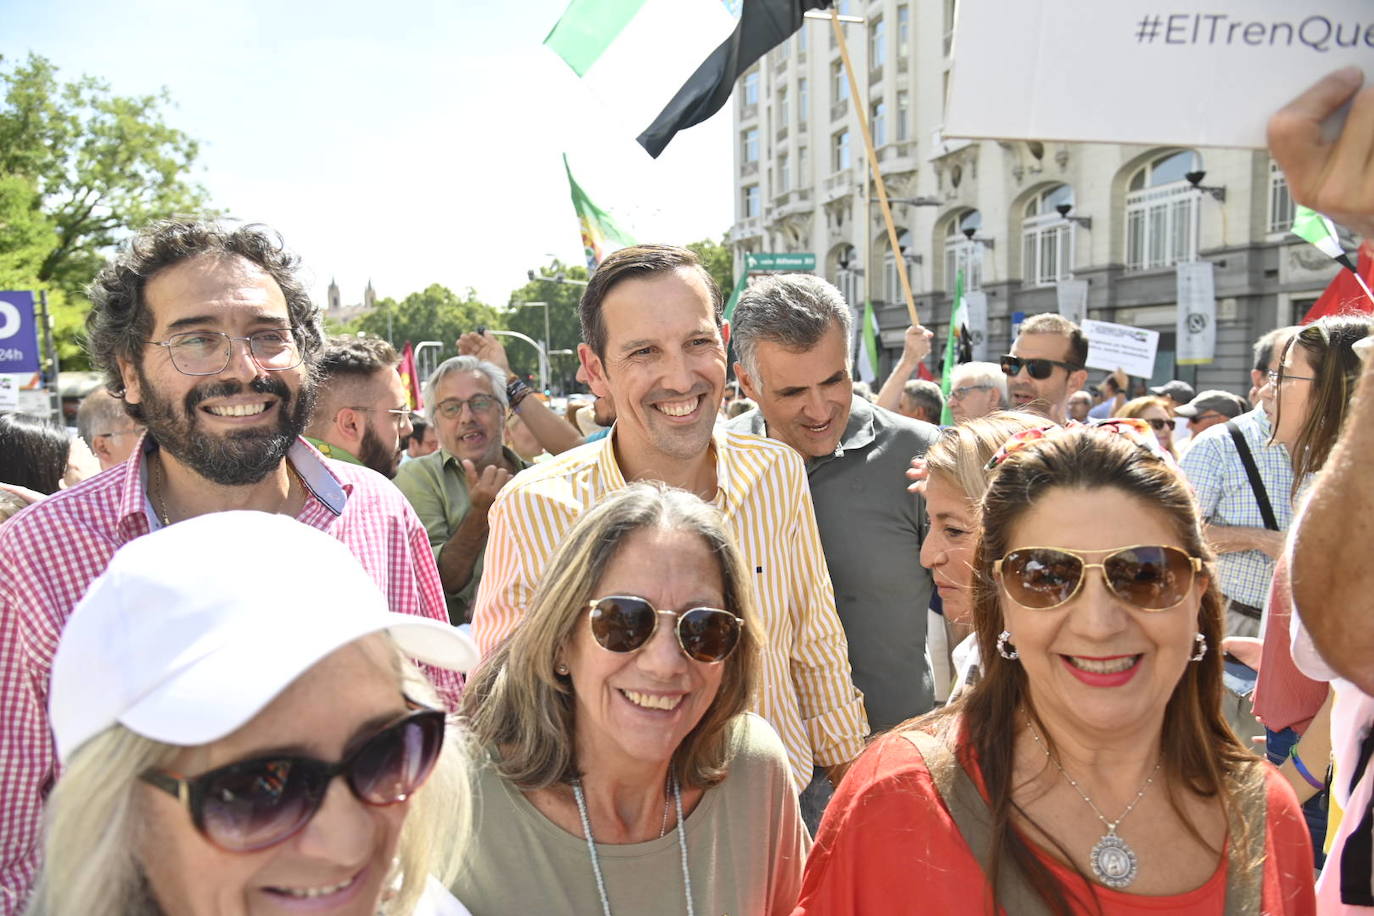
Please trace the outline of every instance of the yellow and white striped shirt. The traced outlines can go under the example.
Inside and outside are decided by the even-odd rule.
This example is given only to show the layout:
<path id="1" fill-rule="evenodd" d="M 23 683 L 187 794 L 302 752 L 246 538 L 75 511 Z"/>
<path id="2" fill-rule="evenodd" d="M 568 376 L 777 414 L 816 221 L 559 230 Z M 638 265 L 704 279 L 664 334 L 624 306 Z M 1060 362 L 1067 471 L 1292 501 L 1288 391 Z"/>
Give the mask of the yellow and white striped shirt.
<path id="1" fill-rule="evenodd" d="M 713 503 L 722 511 L 748 572 L 752 569 L 755 603 L 763 630 L 760 685 L 753 709 L 771 723 L 785 742 L 798 791 L 810 782 L 814 767 L 845 763 L 860 754 L 868 728 L 860 692 L 853 686 L 845 636 L 839 620 L 802 461 L 789 446 L 776 441 L 717 427 L 713 435 L 718 487 Z M 521 472 L 502 490 L 491 509 L 484 570 L 473 617 L 474 634 L 484 655 L 488 655 L 514 630 L 531 601 L 546 564 L 578 517 L 606 494 L 627 486 L 614 454 L 613 434 Z"/>

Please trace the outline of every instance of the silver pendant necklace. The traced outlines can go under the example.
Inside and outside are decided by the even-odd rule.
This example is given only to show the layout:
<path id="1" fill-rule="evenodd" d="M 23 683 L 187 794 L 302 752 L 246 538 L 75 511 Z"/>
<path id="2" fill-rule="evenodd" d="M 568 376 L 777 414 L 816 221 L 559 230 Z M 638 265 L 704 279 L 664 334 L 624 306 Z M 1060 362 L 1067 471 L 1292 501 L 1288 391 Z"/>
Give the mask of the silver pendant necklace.
<path id="1" fill-rule="evenodd" d="M 1109 821 L 1096 805 L 1064 768 L 1041 740 L 1028 717 L 1027 725 L 1033 738 L 1064 778 L 1078 793 L 1108 830 L 1092 848 L 1089 858 L 1090 867 L 1096 879 L 1103 885 L 1116 889 L 1127 887 L 1135 880 L 1138 870 L 1137 857 L 1132 848 L 1117 833 L 1117 827 L 1132 811 L 1145 794 L 1162 764 L 1162 757 L 1151 772 L 1132 801 L 1115 821 Z"/>
<path id="2" fill-rule="evenodd" d="M 592 865 L 596 884 L 602 907 L 603 916 L 612 916 L 609 900 L 600 866 L 585 799 L 579 779 L 573 779 L 572 784 L 574 795 L 587 844 Z M 676 778 L 672 777 L 670 781 L 673 798 L 676 807 L 677 823 L 676 830 L 680 852 L 682 872 L 684 883 L 687 916 L 695 916 L 692 894 L 680 790 Z"/>

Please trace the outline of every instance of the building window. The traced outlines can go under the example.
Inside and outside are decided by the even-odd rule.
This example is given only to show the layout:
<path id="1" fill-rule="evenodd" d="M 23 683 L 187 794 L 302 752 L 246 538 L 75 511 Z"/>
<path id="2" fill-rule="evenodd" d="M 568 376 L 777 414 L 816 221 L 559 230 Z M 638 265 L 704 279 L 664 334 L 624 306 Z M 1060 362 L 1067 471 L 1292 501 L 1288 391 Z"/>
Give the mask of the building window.
<path id="1" fill-rule="evenodd" d="M 1126 232 L 1126 266 L 1128 270 L 1141 270 L 1171 266 L 1176 263 L 1196 259 L 1198 242 L 1199 194 L 1184 177 L 1187 172 L 1202 168 L 1198 153 L 1186 150 L 1163 155 L 1142 167 L 1130 178 L 1125 204 Z"/>
<path id="2" fill-rule="evenodd" d="M 943 48 L 944 56 L 951 54 L 955 23 L 957 16 L 957 0 L 944 0 L 944 27 Z"/>
<path id="3" fill-rule="evenodd" d="M 978 210 L 965 212 L 959 219 L 950 221 L 946 236 L 945 247 L 946 291 L 953 296 L 957 275 L 963 271 L 965 292 L 981 289 L 983 244 L 975 240 L 976 232 L 981 226 L 981 215 Z"/>
<path id="4" fill-rule="evenodd" d="M 790 180 L 789 159 L 788 155 L 784 153 L 779 155 L 777 160 L 778 166 L 778 183 L 776 189 L 776 193 L 780 194 L 785 193 L 790 190 Z"/>
<path id="5" fill-rule="evenodd" d="M 836 61 L 831 64 L 831 81 L 832 103 L 838 103 L 848 98 L 848 88 L 846 75 L 842 61 Z"/>
<path id="6" fill-rule="evenodd" d="M 789 41 L 783 41 L 777 46 L 776 50 L 777 60 L 785 60 L 789 58 L 791 53 L 791 46 Z"/>
<path id="7" fill-rule="evenodd" d="M 872 19 L 869 31 L 869 66 L 872 71 L 880 68 L 886 63 L 886 35 L 885 20 L 881 18 Z"/>
<path id="8" fill-rule="evenodd" d="M 908 57 L 910 52 L 910 8 L 906 5 L 902 5 L 897 8 L 896 14 L 897 18 L 897 52 L 899 57 Z"/>
<path id="9" fill-rule="evenodd" d="M 859 301 L 859 280 L 862 273 L 860 269 L 860 259 L 857 251 L 853 246 L 845 245 L 837 254 L 837 267 L 833 282 L 848 303 L 856 305 Z"/>
<path id="10" fill-rule="evenodd" d="M 870 117 L 870 127 L 875 148 L 887 144 L 886 106 L 884 102 L 880 100 L 872 103 Z"/>
<path id="11" fill-rule="evenodd" d="M 884 253 L 884 276 L 886 301 L 893 303 L 905 302 L 900 280 L 897 273 L 897 261 L 892 251 L 889 247 Z M 911 278 L 911 269 L 914 252 L 913 244 L 910 232 L 904 229 L 899 229 L 898 235 L 899 249 L 905 264 L 909 282 Z"/>
<path id="12" fill-rule="evenodd" d="M 802 78 L 798 80 L 797 89 L 798 123 L 802 125 L 806 124 L 808 120 L 809 110 L 809 101 L 808 82 L 806 78 Z"/>
<path id="13" fill-rule="evenodd" d="M 747 106 L 756 105 L 759 99 L 759 75 L 757 70 L 746 74 L 742 79 L 742 103 Z"/>
<path id="14" fill-rule="evenodd" d="M 797 179 L 799 187 L 808 185 L 810 181 L 808 165 L 808 148 L 804 146 L 800 146 L 797 152 Z"/>
<path id="15" fill-rule="evenodd" d="M 910 104 L 909 92 L 904 90 L 897 93 L 896 110 L 896 141 L 903 142 L 909 138 Z"/>
<path id="16" fill-rule="evenodd" d="M 808 36 L 809 30 L 807 27 L 807 22 L 804 18 L 797 35 L 797 48 L 799 52 L 803 54 L 807 51 L 808 45 Z"/>
<path id="17" fill-rule="evenodd" d="M 1268 232 L 1273 233 L 1284 233 L 1291 229 L 1294 216 L 1294 206 L 1285 176 L 1271 157 L 1270 164 L 1269 205 Z"/>
<path id="18" fill-rule="evenodd" d="M 835 133 L 832 137 L 832 172 L 839 172 L 850 167 L 849 131 L 845 129 Z"/>
<path id="19" fill-rule="evenodd" d="M 787 90 L 784 88 L 778 89 L 776 106 L 778 126 L 783 127 L 787 126 L 789 122 L 788 97 Z"/>
<path id="20" fill-rule="evenodd" d="M 1047 286 L 1070 278 L 1072 274 L 1074 225 L 1058 213 L 1057 207 L 1064 204 L 1073 205 L 1072 189 L 1067 185 L 1059 185 L 1037 195 L 1028 202 L 1024 211 L 1022 224 L 1023 246 L 1023 276 L 1026 286 Z"/>
<path id="21" fill-rule="evenodd" d="M 742 151 L 742 158 L 744 162 L 757 162 L 759 158 L 759 132 L 757 128 L 750 128 L 742 133 L 741 147 Z"/>
<path id="22" fill-rule="evenodd" d="M 759 185 L 755 184 L 744 187 L 742 191 L 743 214 L 746 219 L 758 217 L 761 211 L 761 202 Z"/>

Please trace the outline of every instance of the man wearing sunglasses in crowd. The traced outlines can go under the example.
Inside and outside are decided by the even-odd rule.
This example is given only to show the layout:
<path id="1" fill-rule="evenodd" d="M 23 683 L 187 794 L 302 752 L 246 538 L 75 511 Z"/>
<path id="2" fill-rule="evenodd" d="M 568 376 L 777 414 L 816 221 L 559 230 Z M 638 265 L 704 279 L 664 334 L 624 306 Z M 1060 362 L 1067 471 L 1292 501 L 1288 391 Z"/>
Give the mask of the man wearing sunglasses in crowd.
<path id="1" fill-rule="evenodd" d="M 368 467 L 388 478 L 395 477 L 402 453 L 402 441 L 411 431 L 406 392 L 397 370 L 399 356 L 390 344 L 380 339 L 343 336 L 328 341 L 317 372 L 318 397 L 305 437 L 325 456 L 348 463 Z"/>
<path id="2" fill-rule="evenodd" d="M 624 248 L 608 257 L 593 275 L 579 305 L 583 337 L 578 353 L 592 391 L 614 403 L 616 420 L 610 434 L 522 472 L 493 504 L 485 570 L 473 619 L 474 636 L 488 657 L 520 623 L 540 582 L 549 574 L 544 565 L 580 515 L 603 496 L 637 480 L 657 480 L 692 492 L 721 509 L 748 567 L 764 636 L 762 676 L 754 710 L 766 718 L 784 740 L 798 790 L 810 784 L 815 766 L 824 767 L 834 782 L 862 748 L 868 729 L 862 698 L 853 686 L 845 636 L 838 617 L 802 459 L 785 444 L 715 427 L 725 383 L 729 334 L 719 288 L 692 251 L 660 244 Z"/>
<path id="3" fill-rule="evenodd" d="M 455 624 L 468 623 L 483 571 L 489 510 L 499 491 L 528 463 L 504 443 L 506 410 L 521 405 L 531 390 L 515 376 L 510 377 L 496 364 L 465 355 L 441 362 L 424 385 L 424 404 L 440 444 L 437 451 L 406 463 L 396 477 L 396 483 L 416 511 L 428 533 L 444 587 L 450 621 Z"/>
<path id="4" fill-rule="evenodd" d="M 154 530 L 211 512 L 242 508 L 287 515 L 334 536 L 354 552 L 395 611 L 445 620 L 441 584 L 421 525 L 399 491 L 370 472 L 326 459 L 301 438 L 315 397 L 313 372 L 323 346 L 317 312 L 296 273 L 298 263 L 275 233 L 260 226 L 225 227 L 203 222 L 167 221 L 140 231 L 98 276 L 89 293 L 93 305 L 87 323 L 89 350 L 108 387 L 148 429 L 130 461 L 47 499 L 0 530 L 0 738 L 6 761 L 0 780 L 0 916 L 21 912 L 37 867 L 40 812 L 57 768 L 47 714 L 47 688 L 55 643 L 72 608 L 118 547 Z M 236 564 L 237 543 L 225 543 L 221 555 L 205 555 L 205 564 Z M 451 702 L 460 684 L 456 676 L 437 674 L 435 683 Z"/>
<path id="5" fill-rule="evenodd" d="M 1088 343 L 1080 328 L 1072 322 L 1055 313 L 1041 313 L 1027 318 L 1011 348 L 1011 353 L 1001 358 L 1000 365 L 1008 380 L 1008 392 L 1012 408 L 1042 415 L 1061 425 L 1067 421 L 1067 402 L 1070 394 L 1083 387 L 1087 378 Z"/>

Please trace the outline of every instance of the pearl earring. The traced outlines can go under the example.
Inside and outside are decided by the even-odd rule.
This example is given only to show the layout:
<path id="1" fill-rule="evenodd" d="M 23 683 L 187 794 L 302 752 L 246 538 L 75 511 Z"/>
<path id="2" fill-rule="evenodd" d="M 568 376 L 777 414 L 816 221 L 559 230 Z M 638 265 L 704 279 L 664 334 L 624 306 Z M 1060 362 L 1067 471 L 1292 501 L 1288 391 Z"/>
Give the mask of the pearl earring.
<path id="1" fill-rule="evenodd" d="M 1004 659 L 1013 660 L 1019 658 L 1019 654 L 1015 647 L 1009 643 L 1011 635 L 1008 630 L 1003 630 L 1000 634 L 997 640 L 997 651 Z"/>

